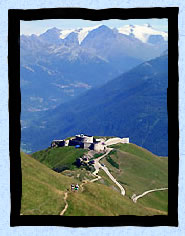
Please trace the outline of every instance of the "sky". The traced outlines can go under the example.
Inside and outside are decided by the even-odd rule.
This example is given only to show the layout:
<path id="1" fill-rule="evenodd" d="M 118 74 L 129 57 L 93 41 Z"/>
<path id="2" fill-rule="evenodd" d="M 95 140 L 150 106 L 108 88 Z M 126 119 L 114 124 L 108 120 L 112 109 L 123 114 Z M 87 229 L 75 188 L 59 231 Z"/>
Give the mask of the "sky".
<path id="1" fill-rule="evenodd" d="M 117 27 L 115 28 L 121 27 L 121 26 L 130 24 L 135 25 L 139 25 L 150 24 L 152 27 L 161 31 L 168 31 L 168 20 L 164 18 L 165 19 L 140 19 L 120 20 L 114 19 L 110 20 L 96 21 L 83 20 L 79 19 L 57 19 L 45 20 L 25 21 L 21 21 L 20 26 L 20 34 L 30 35 L 33 34 L 39 34 L 44 33 L 47 29 L 55 27 L 61 29 L 61 30 L 66 29 L 72 29 L 85 27 L 98 25 L 101 24 L 107 25 L 107 26 L 112 28 Z"/>

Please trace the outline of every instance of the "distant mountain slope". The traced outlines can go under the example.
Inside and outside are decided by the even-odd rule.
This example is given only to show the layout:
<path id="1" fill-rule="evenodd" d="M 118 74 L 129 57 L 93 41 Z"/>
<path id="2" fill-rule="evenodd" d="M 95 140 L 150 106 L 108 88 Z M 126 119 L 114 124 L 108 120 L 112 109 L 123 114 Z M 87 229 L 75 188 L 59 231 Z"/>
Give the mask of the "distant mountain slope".
<path id="1" fill-rule="evenodd" d="M 164 40 L 162 41 L 167 41 L 168 39 L 168 33 L 154 29 L 151 25 L 147 24 L 141 25 L 125 25 L 116 29 L 117 28 L 110 28 L 104 25 L 99 24 L 94 26 L 72 29 L 66 29 L 62 30 L 58 29 L 55 27 L 51 29 L 49 29 L 44 33 L 40 35 L 40 38 L 44 39 L 45 41 L 49 41 L 53 43 L 58 44 L 58 42 L 62 43 L 62 40 L 69 38 L 69 36 L 73 35 L 77 40 L 78 44 L 81 44 L 92 32 L 96 32 L 96 31 L 106 27 L 106 29 L 115 32 L 116 30 L 121 34 L 126 35 L 130 35 L 135 38 L 141 41 L 142 42 L 147 43 L 150 39 L 150 37 L 155 36 L 159 36 Z M 57 40 L 61 39 L 60 40 L 60 41 Z"/>
<path id="2" fill-rule="evenodd" d="M 168 44 L 167 39 L 167 33 L 155 30 L 151 27 L 145 26 L 126 26 L 120 29 L 112 29 L 104 25 L 100 25 L 93 27 L 88 27 L 77 29 L 62 30 L 55 28 L 49 29 L 44 33 L 40 35 L 33 35 L 29 36 L 21 35 L 20 40 L 20 46 L 21 64 L 20 71 L 21 87 L 22 109 L 21 119 L 26 128 L 30 120 L 34 118 L 38 113 L 55 107 L 85 92 L 92 87 L 101 85 L 127 71 L 144 61 L 160 55 L 160 53 L 166 49 Z M 138 34 L 141 29 L 143 33 Z"/>
<path id="3" fill-rule="evenodd" d="M 157 44 L 161 43 L 162 40 L 163 42 L 168 40 L 168 33 L 164 32 L 154 29 L 151 25 L 147 24 L 143 24 L 145 25 L 125 25 L 121 27 L 118 28 L 118 32 L 127 35 L 131 35 L 136 38 L 143 42 L 153 43 L 153 44 L 157 43 Z M 150 39 L 154 38 L 157 40 L 153 41 Z"/>
<path id="4" fill-rule="evenodd" d="M 167 156 L 168 150 L 168 128 L 167 105 L 168 70 L 168 57 L 165 53 L 165 55 L 141 64 L 130 71 L 100 87 L 92 89 L 85 94 L 70 102 L 57 107 L 56 109 L 47 112 L 38 120 L 34 121 L 30 127 L 22 130 L 22 142 L 33 151 L 39 150 L 49 146 L 52 139 L 72 136 L 77 133 L 85 133 L 93 135 L 106 136 L 111 136 L 130 137 L 130 141 L 146 148 L 158 155 Z"/>

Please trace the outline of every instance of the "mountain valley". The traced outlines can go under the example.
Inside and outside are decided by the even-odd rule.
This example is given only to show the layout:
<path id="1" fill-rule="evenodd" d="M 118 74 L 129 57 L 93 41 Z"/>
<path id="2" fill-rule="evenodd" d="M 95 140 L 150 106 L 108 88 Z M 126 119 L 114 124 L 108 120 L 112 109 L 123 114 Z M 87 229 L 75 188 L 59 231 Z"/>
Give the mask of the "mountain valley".
<path id="1" fill-rule="evenodd" d="M 143 63 L 129 71 L 99 87 L 94 88 L 66 103 L 58 106 L 54 109 L 43 112 L 38 118 L 33 120 L 28 127 L 22 129 L 22 144 L 25 144 L 27 150 L 36 151 L 48 147 L 52 139 L 62 139 L 66 137 L 71 136 L 75 133 L 87 133 L 92 135 L 109 136 L 130 137 L 131 142 L 148 149 L 157 155 L 164 156 L 168 156 L 168 127 L 167 104 L 168 70 L 168 53 L 167 51 L 161 56 Z"/>

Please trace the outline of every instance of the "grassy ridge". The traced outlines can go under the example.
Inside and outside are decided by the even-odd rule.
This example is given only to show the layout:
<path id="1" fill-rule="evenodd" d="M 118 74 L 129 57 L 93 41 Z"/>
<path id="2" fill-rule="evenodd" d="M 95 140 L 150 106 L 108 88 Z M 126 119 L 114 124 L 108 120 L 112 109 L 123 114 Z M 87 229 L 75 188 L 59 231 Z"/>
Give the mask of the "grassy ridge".
<path id="1" fill-rule="evenodd" d="M 137 156 L 143 157 L 149 159 L 151 157 L 160 157 L 156 155 L 146 149 L 131 143 L 127 144 L 120 144 L 112 145 L 111 147 L 122 150 L 123 151 L 127 152 L 131 154 L 133 154 Z M 166 160 L 165 158 L 164 160 Z"/>
<path id="2" fill-rule="evenodd" d="M 134 194 L 138 195 L 143 193 L 143 192 L 148 190 L 157 188 L 168 187 L 168 157 L 159 157 L 144 149 L 137 146 L 133 144 L 119 144 L 111 146 L 116 148 L 117 152 L 112 154 L 111 157 L 113 160 L 119 164 L 119 170 L 114 167 L 105 159 L 103 160 L 104 164 L 108 167 L 112 174 L 118 181 L 118 182 L 124 186 L 126 190 L 126 194 L 131 197 Z M 167 209 L 168 201 L 166 196 L 163 202 L 162 198 L 162 194 L 168 194 L 166 193 L 156 194 L 154 193 L 144 197 L 143 199 L 146 197 L 150 199 L 154 202 L 155 207 L 157 208 L 159 202 L 162 200 L 163 204 L 161 204 L 161 210 Z M 139 200 L 140 202 L 144 202 L 140 198 Z"/>
<path id="3" fill-rule="evenodd" d="M 75 169 L 75 167 L 74 163 L 76 160 L 78 158 L 88 151 L 87 150 L 81 149 L 76 149 L 75 147 L 71 146 L 68 147 L 54 148 L 53 149 L 49 148 L 41 151 L 35 152 L 37 153 L 32 154 L 33 157 L 50 168 L 54 169 L 57 168 L 61 170 L 66 169 L 71 169 L 71 170 Z"/>
<path id="4" fill-rule="evenodd" d="M 101 160 L 108 168 L 111 173 L 126 190 L 126 196 L 122 196 L 119 189 L 108 177 L 101 169 L 99 175 L 103 177 L 96 182 L 84 184 L 82 189 L 81 186 L 78 193 L 69 193 L 67 201 L 69 206 L 65 214 L 67 216 L 73 215 L 74 216 L 96 216 L 111 215 L 115 216 L 120 215 L 148 215 L 167 214 L 168 210 L 168 191 L 153 192 L 139 199 L 136 204 L 129 198 L 134 194 L 138 195 L 148 190 L 156 188 L 168 187 L 168 158 L 164 158 L 156 156 L 144 149 L 132 144 L 121 144 L 117 145 L 113 145 L 116 150 L 112 151 L 109 155 L 114 162 L 119 164 L 119 170 L 113 166 L 104 158 Z M 73 162 L 87 150 L 77 149 L 73 147 L 61 147 L 63 148 L 48 149 L 35 153 L 33 158 L 21 152 L 23 184 L 22 186 L 23 192 L 21 213 L 26 214 L 34 214 L 38 215 L 45 214 L 55 214 L 59 215 L 60 211 L 64 208 L 64 194 L 70 186 L 71 182 L 81 184 L 83 179 L 93 179 L 92 174 L 84 169 L 78 169 L 73 166 Z M 67 166 L 71 169 L 58 174 L 47 167 L 53 168 L 57 166 Z"/>
<path id="5" fill-rule="evenodd" d="M 60 211 L 64 208 L 64 192 L 69 188 L 71 183 L 74 182 L 73 178 L 66 177 L 51 170 L 47 167 L 31 157 L 21 152 L 22 181 L 22 196 L 21 209 L 21 213 L 25 215 L 59 215 Z"/>
<path id="6" fill-rule="evenodd" d="M 64 176 L 55 172 L 51 170 L 47 167 L 31 157 L 21 152 L 22 178 L 22 199 L 21 214 L 26 215 L 59 215 L 61 211 L 65 205 L 63 198 L 65 193 L 69 187 L 71 183 L 77 182 L 74 178 Z M 84 184 L 84 190 L 80 189 L 79 193 L 69 193 L 67 201 L 68 201 L 69 207 L 64 215 L 113 215 L 126 214 L 151 215 L 150 211 L 146 209 L 138 203 L 133 212 L 133 203 L 127 197 L 125 198 L 122 197 L 119 192 L 114 191 L 109 187 L 108 187 L 103 184 L 92 183 Z M 82 183 L 78 180 L 78 184 Z"/>

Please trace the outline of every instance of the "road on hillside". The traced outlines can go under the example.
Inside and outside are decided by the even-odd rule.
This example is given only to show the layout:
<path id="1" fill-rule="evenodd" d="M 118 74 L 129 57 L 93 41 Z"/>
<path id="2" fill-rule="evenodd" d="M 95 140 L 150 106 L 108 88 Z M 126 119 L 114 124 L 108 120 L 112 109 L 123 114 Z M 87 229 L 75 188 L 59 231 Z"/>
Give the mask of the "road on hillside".
<path id="1" fill-rule="evenodd" d="M 95 171 L 92 173 L 96 176 L 98 174 L 100 167 L 101 169 L 101 164 L 99 162 L 100 160 L 110 153 L 111 150 L 113 150 L 113 148 L 107 148 L 107 150 L 105 154 L 93 160 L 96 162 L 94 163 Z"/>
<path id="2" fill-rule="evenodd" d="M 156 191 L 161 191 L 169 189 L 167 188 L 162 188 L 158 189 L 155 189 L 146 191 L 140 195 L 136 196 L 135 197 L 135 193 L 132 197 L 132 199 L 134 203 L 136 203 L 138 199 L 144 196 L 149 193 Z"/>
<path id="3" fill-rule="evenodd" d="M 102 166 L 101 167 L 109 177 L 120 189 L 121 191 L 121 193 L 124 197 L 125 193 L 125 190 L 122 185 L 118 182 L 117 181 L 110 173 L 107 167 L 103 166 L 105 167 Z"/>
<path id="4" fill-rule="evenodd" d="M 121 193 L 124 197 L 125 193 L 125 190 L 121 184 L 120 185 L 118 181 L 117 183 L 117 181 L 110 173 L 107 167 L 103 166 L 99 163 L 100 160 L 110 153 L 111 150 L 112 152 L 113 148 L 107 148 L 107 150 L 105 154 L 94 160 L 96 162 L 94 163 L 95 171 L 92 173 L 96 176 L 97 176 L 100 168 L 105 171 L 105 172 L 114 183 L 120 188 L 121 192 Z"/>

